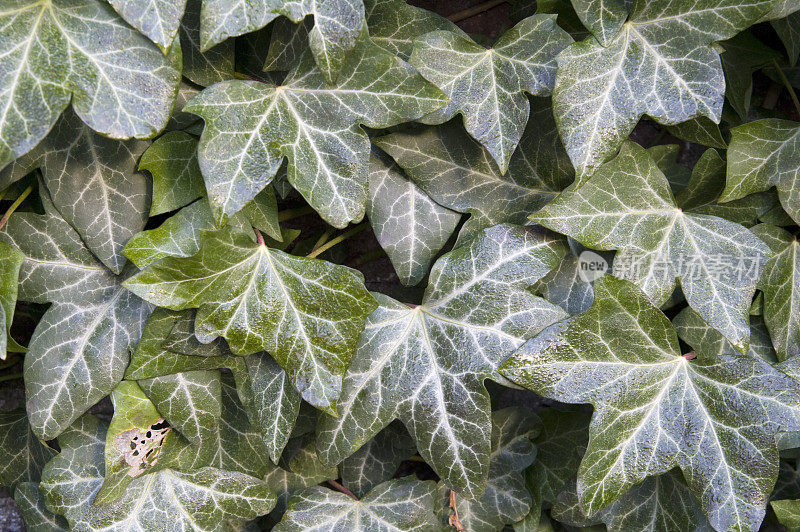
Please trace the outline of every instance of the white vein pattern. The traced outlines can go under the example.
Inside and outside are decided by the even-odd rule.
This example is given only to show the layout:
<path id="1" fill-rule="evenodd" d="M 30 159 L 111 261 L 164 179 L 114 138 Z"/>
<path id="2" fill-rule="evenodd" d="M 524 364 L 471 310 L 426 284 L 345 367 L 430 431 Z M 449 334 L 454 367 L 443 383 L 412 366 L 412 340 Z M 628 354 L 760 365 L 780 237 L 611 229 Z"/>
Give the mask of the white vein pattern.
<path id="1" fill-rule="evenodd" d="M 204 87 L 228 79 L 234 79 L 234 39 L 227 40 L 207 49 L 203 49 L 201 43 L 201 34 L 202 0 L 188 0 L 186 4 L 186 11 L 180 27 L 180 40 L 183 51 L 183 67 L 182 74 L 192 82 Z"/>
<path id="2" fill-rule="evenodd" d="M 4 0 L 0 5 L 0 136 L 0 167 L 29 151 L 44 137 L 70 102 L 78 116 L 93 129 L 112 138 L 148 138 L 164 128 L 169 117 L 180 79 L 180 71 L 173 65 L 174 57 L 166 57 L 145 37 L 127 25 L 104 0 L 42 0 L 31 2 L 24 0 Z"/>
<path id="3" fill-rule="evenodd" d="M 367 214 L 378 242 L 388 255 L 397 274 L 403 284 L 410 286 L 418 284 L 427 273 L 432 260 L 445 244 L 459 222 L 461 215 L 437 204 L 412 181 L 405 177 L 396 163 L 383 154 L 373 151 L 370 157 L 369 174 L 369 198 L 367 204 Z"/>
<path id="4" fill-rule="evenodd" d="M 345 377 L 337 417 L 322 416 L 318 429 L 318 447 L 323 460 L 334 465 L 351 454 L 397 417 L 403 422 L 416 442 L 421 455 L 447 484 L 465 495 L 475 497 L 483 491 L 489 469 L 491 423 L 488 393 L 482 383 L 486 378 L 502 379 L 495 369 L 512 351 L 537 332 L 565 315 L 561 309 L 533 295 L 528 288 L 556 265 L 565 251 L 564 243 L 543 230 L 500 225 L 487 230 L 471 243 L 442 256 L 433 267 L 422 305 L 412 308 L 385 295 L 375 294 L 381 306 L 368 319 L 356 353 Z"/>
<path id="5" fill-rule="evenodd" d="M 590 30 L 597 41 L 604 46 L 608 45 L 610 40 L 615 37 L 628 17 L 629 11 L 633 4 L 633 0 L 572 0 L 572 5 L 577 15 L 585 27 Z"/>
<path id="6" fill-rule="evenodd" d="M 441 529 L 433 511 L 433 504 L 435 485 L 432 481 L 421 481 L 408 477 L 381 483 L 362 499 L 357 501 L 342 493 L 318 486 L 308 488 L 292 496 L 289 502 L 287 511 L 281 521 L 273 530 L 277 532 L 351 531 L 374 530 L 388 531 L 431 532 Z"/>
<path id="7" fill-rule="evenodd" d="M 777 434 L 800 428 L 800 384 L 762 359 L 748 354 L 698 353 L 694 361 L 680 353 L 677 334 L 667 318 L 632 283 L 607 276 L 595 283 L 595 302 L 590 311 L 553 326 L 527 343 L 499 369 L 510 379 L 548 397 L 570 403 L 591 403 L 595 408 L 590 428 L 589 444 L 578 473 L 577 491 L 582 506 L 590 516 L 615 500 L 650 475 L 664 473 L 676 466 L 680 467 L 692 492 L 697 496 L 711 525 L 718 530 L 751 530 L 759 527 L 778 472 Z"/>
<path id="8" fill-rule="evenodd" d="M 197 153 L 198 138 L 181 131 L 172 131 L 161 136 L 148 147 L 141 156 L 138 168 L 149 172 L 153 179 L 152 202 L 150 206 L 150 216 L 166 213 L 180 208 L 205 195 L 205 188 L 197 160 Z"/>
<path id="9" fill-rule="evenodd" d="M 0 482 L 11 491 L 18 484 L 24 482 L 38 482 L 45 463 L 56 454 L 54 450 L 38 440 L 30 429 L 25 410 L 16 410 L 0 412 L 0 467 Z"/>
<path id="10" fill-rule="evenodd" d="M 46 508 L 44 497 L 39 488 L 39 483 L 26 482 L 20 484 L 14 492 L 14 499 L 22 514 L 29 532 L 69 532 L 68 524 L 63 517 L 55 514 Z"/>
<path id="11" fill-rule="evenodd" d="M 355 270 L 321 260 L 294 256 L 253 242 L 250 234 L 227 226 L 221 231 L 202 234 L 200 252 L 189 258 L 168 257 L 152 265 L 126 282 L 126 288 L 157 305 L 177 310 L 198 308 L 195 333 L 199 337 L 221 336 L 227 339 L 233 352 L 242 355 L 263 351 L 268 351 L 286 371 L 306 401 L 334 413 L 334 404 L 339 395 L 342 377 L 353 353 L 366 317 L 377 306 L 363 284 L 363 276 Z"/>
<path id="12" fill-rule="evenodd" d="M 146 36 L 164 51 L 168 50 L 174 39 L 184 12 L 186 0 L 108 0 L 123 19 Z"/>
<path id="13" fill-rule="evenodd" d="M 328 82 L 333 82 L 346 60 L 346 56 L 355 45 L 360 33 L 365 26 L 364 4 L 361 0 L 204 0 L 201 18 L 201 49 L 204 51 L 227 38 L 252 32 L 265 26 L 280 15 L 285 16 L 295 23 L 299 23 L 308 15 L 314 15 L 314 26 L 309 35 L 309 45 L 315 61 Z"/>
<path id="14" fill-rule="evenodd" d="M 395 420 L 354 453 L 341 462 L 339 469 L 343 484 L 358 497 L 362 497 L 379 484 L 393 478 L 402 462 L 416 453 L 416 445 L 401 422 Z"/>
<path id="15" fill-rule="evenodd" d="M 720 119 L 725 92 L 725 81 L 718 52 L 711 46 L 712 42 L 730 38 L 756 21 L 770 8 L 773 0 L 667 0 L 660 2 L 634 0 L 628 20 L 605 47 L 592 37 L 570 46 L 557 57 L 558 67 L 553 95 L 553 109 L 564 144 L 580 177 L 584 178 L 615 153 L 644 114 L 665 125 L 674 125 L 702 115 L 717 123 Z"/>
<path id="16" fill-rule="evenodd" d="M 512 156 L 507 173 L 503 176 L 491 155 L 467 135 L 459 125 L 453 123 L 416 132 L 399 132 L 376 138 L 372 141 L 392 157 L 413 181 L 418 185 L 437 203 L 454 211 L 471 214 L 459 233 L 458 245 L 467 242 L 485 228 L 501 223 L 525 224 L 529 214 L 541 208 L 574 180 L 574 171 L 559 138 L 548 99 L 534 98 L 531 102 L 531 119 L 519 147 Z"/>
<path id="17" fill-rule="evenodd" d="M 60 214 L 78 233 L 90 251 L 115 273 L 119 274 L 127 262 L 121 249 L 129 239 L 144 228 L 151 201 L 151 195 L 146 177 L 137 172 L 137 161 L 148 146 L 148 142 L 135 140 L 123 141 L 113 140 L 96 133 L 80 121 L 69 109 L 61 118 L 51 132 L 35 149 L 16 161 L 0 175 L 0 181 L 15 181 L 37 168 L 41 168 L 44 181 L 53 203 Z"/>
<path id="18" fill-rule="evenodd" d="M 246 204 L 274 178 L 284 158 L 288 159 L 288 180 L 329 223 L 340 228 L 363 217 L 367 196 L 367 169 L 369 154 L 369 139 L 358 123 L 375 128 L 383 128 L 419 117 L 446 104 L 445 96 L 402 61 L 370 42 L 363 34 L 333 86 L 328 84 L 307 53 L 280 87 L 258 82 L 237 80 L 222 82 L 204 90 L 183 109 L 203 117 L 205 125 L 199 148 L 199 162 L 216 220 L 225 220 Z"/>
<path id="19" fill-rule="evenodd" d="M 421 121 L 431 124 L 439 124 L 449 120 L 459 112 L 463 115 L 465 129 L 487 149 L 496 162 L 502 175 L 507 171 L 510 159 L 522 136 L 530 113 L 527 95 L 549 96 L 555 83 L 556 67 L 555 56 L 572 42 L 571 36 L 555 24 L 556 15 L 535 15 L 523 20 L 500 37 L 490 50 L 479 45 L 466 36 L 445 30 L 436 31 L 417 38 L 409 62 L 426 78 L 442 90 L 451 100 L 447 106 L 426 117 Z"/>
<path id="20" fill-rule="evenodd" d="M 151 306 L 123 288 L 120 284 L 129 271 L 118 277 L 99 262 L 84 245 L 79 236 L 55 210 L 44 187 L 39 187 L 46 214 L 19 213 L 9 220 L 0 237 L 20 250 L 26 256 L 20 270 L 19 299 L 40 303 L 53 302 L 35 329 L 25 360 L 25 375 L 27 410 L 35 434 L 45 441 L 54 438 L 92 405 L 111 392 L 122 377 L 129 360 L 129 351 L 139 340 L 144 323 L 151 311 Z"/>
<path id="21" fill-rule="evenodd" d="M 679 278 L 687 303 L 742 351 L 749 340 L 748 312 L 757 281 L 769 255 L 769 248 L 743 226 L 718 217 L 684 212 L 677 207 L 666 178 L 646 151 L 631 142 L 626 142 L 618 156 L 595 172 L 581 187 L 567 191 L 530 218 L 534 221 L 577 240 L 583 245 L 600 250 L 619 250 L 614 259 L 613 273 L 635 282 L 657 304 L 665 302 L 671 295 Z M 731 261 L 729 267 L 717 268 L 715 263 Z"/>
<path id="22" fill-rule="evenodd" d="M 723 202 L 742 198 L 750 194 L 766 190 L 775 185 L 783 208 L 796 222 L 800 219 L 800 144 L 800 126 L 794 121 L 771 119 L 766 119 L 748 123 L 731 130 L 732 136 L 728 153 L 727 174 L 727 183 L 721 197 Z"/>

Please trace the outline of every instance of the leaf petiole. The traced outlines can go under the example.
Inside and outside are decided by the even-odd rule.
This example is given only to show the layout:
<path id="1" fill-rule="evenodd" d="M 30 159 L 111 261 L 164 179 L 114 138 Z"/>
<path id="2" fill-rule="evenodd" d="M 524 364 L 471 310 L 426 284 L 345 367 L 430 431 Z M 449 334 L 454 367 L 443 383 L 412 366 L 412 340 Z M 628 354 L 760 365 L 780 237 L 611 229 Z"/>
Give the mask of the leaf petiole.
<path id="1" fill-rule="evenodd" d="M 33 189 L 33 185 L 29 185 L 22 193 L 12 204 L 0 220 L 0 229 L 2 229 L 12 214 L 27 197 L 31 193 Z"/>
<path id="2" fill-rule="evenodd" d="M 330 240 L 307 255 L 308 258 L 314 258 L 336 245 L 367 228 L 367 223 L 361 223 L 342 234 Z"/>
<path id="3" fill-rule="evenodd" d="M 353 500 L 358 501 L 358 498 L 349 490 L 341 484 L 334 480 L 327 480 L 326 482 L 332 487 L 338 491 L 352 498 Z"/>
<path id="4" fill-rule="evenodd" d="M 778 63 L 777 60 L 773 59 L 773 64 L 777 71 L 779 76 L 785 87 L 789 93 L 795 107 L 795 108 L 800 116 L 800 102 L 797 95 L 788 79 Z"/>

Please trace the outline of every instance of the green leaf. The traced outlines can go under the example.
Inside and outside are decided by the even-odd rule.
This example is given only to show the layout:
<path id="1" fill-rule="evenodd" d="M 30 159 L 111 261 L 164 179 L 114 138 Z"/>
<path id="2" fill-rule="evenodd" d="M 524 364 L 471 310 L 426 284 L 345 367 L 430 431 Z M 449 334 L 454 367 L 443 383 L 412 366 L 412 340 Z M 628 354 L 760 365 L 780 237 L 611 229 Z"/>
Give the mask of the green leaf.
<path id="1" fill-rule="evenodd" d="M 539 419 L 533 412 L 521 407 L 511 407 L 492 413 L 492 449 L 488 481 L 483 494 L 473 499 L 455 496 L 455 506 L 462 524 L 466 530 L 501 531 L 505 525 L 519 521 L 527 515 L 531 507 L 531 495 L 526 485 L 523 471 L 533 463 L 536 456 L 536 448 L 530 440 L 539 432 Z M 439 491 L 439 499 L 445 510 L 446 515 L 453 511 L 450 505 L 450 489 L 441 483 Z"/>
<path id="2" fill-rule="evenodd" d="M 46 466 L 41 487 L 49 507 L 65 516 L 73 529 L 88 530 L 139 530 L 178 529 L 222 530 L 226 519 L 251 519 L 267 513 L 274 505 L 275 499 L 263 481 L 244 474 L 207 467 L 188 472 L 165 469 L 138 477 L 132 481 L 122 496 L 110 504 L 93 505 L 92 500 L 103 479 L 103 447 L 107 426 L 91 416 L 85 416 L 59 438 L 62 452 Z"/>
<path id="3" fill-rule="evenodd" d="M 758 20 L 770 7 L 772 0 L 710 0 L 653 2 L 635 0 L 629 18 L 615 36 L 604 45 L 592 38 L 571 45 L 558 56 L 558 69 L 553 96 L 554 112 L 566 149 L 580 177 L 585 178 L 614 154 L 644 114 L 665 125 L 674 125 L 702 115 L 714 122 L 720 121 L 725 91 L 725 83 L 718 52 L 711 46 L 712 42 L 730 38 Z"/>
<path id="4" fill-rule="evenodd" d="M 269 26 L 269 46 L 262 70 L 266 72 L 278 71 L 285 72 L 292 70 L 308 47 L 308 36 L 313 27 L 313 21 L 307 18 L 297 24 L 293 24 L 289 19 L 279 18 Z"/>
<path id="5" fill-rule="evenodd" d="M 415 443 L 401 423 L 397 421 L 391 423 L 354 453 L 342 461 L 339 467 L 343 484 L 358 497 L 363 497 L 377 485 L 394 477 L 403 461 L 411 457 L 416 451 Z"/>
<path id="6" fill-rule="evenodd" d="M 93 129 L 112 138 L 149 138 L 166 126 L 180 80 L 180 63 L 164 55 L 143 36 L 124 23 L 103 0 L 61 0 L 28 2 L 8 0 L 0 13 L 0 24 L 4 28 L 2 46 L 5 51 L 17 50 L 0 59 L 0 75 L 5 80 L 0 95 L 0 167 L 29 151 L 42 140 L 71 101 L 76 114 Z"/>
<path id="7" fill-rule="evenodd" d="M 768 247 L 742 226 L 717 217 L 682 212 L 677 206 L 666 179 L 645 150 L 632 143 L 625 143 L 619 155 L 596 172 L 580 188 L 570 189 L 531 217 L 533 221 L 574 238 L 584 245 L 597 250 L 617 250 L 613 268 L 614 275 L 635 281 L 656 304 L 665 303 L 675 288 L 677 279 L 690 306 L 741 350 L 745 350 L 749 338 L 748 311 L 756 286 L 756 282 L 769 254 Z"/>
<path id="8" fill-rule="evenodd" d="M 775 30 L 785 47 L 789 58 L 789 62 L 791 66 L 795 66 L 800 55 L 800 11 L 778 20 L 773 20 L 771 24 Z"/>
<path id="9" fill-rule="evenodd" d="M 537 285 L 537 293 L 547 300 L 559 306 L 571 315 L 579 314 L 590 307 L 594 298 L 594 292 L 591 280 L 587 279 L 582 271 L 585 266 L 587 256 L 581 258 L 581 254 L 587 250 L 573 241 L 570 244 L 570 252 L 563 257 L 557 268 L 546 275 Z M 610 257 L 599 257 L 610 264 Z M 577 250 L 572 248 L 581 248 Z"/>
<path id="10" fill-rule="evenodd" d="M 375 302 L 364 286 L 361 274 L 348 268 L 320 260 L 293 256 L 252 242 L 248 234 L 227 228 L 219 232 L 202 234 L 200 252 L 189 258 L 165 258 L 128 280 L 125 287 L 156 305 L 178 310 L 199 307 L 196 329 L 199 333 L 225 336 L 234 353 L 242 355 L 267 350 L 287 372 L 305 400 L 316 406 L 335 413 L 334 404 L 339 395 L 342 377 L 353 353 L 366 317 L 375 307 Z"/>
<path id="11" fill-rule="evenodd" d="M 32 433 L 24 409 L 0 412 L 0 486 L 6 487 L 9 493 L 13 493 L 14 487 L 21 482 L 36 482 L 40 480 L 41 471 L 47 461 L 55 455 L 55 451 L 42 442 Z"/>
<path id="12" fill-rule="evenodd" d="M 519 148 L 512 157 L 506 174 L 502 175 L 490 154 L 467 136 L 459 125 L 452 122 L 445 126 L 406 133 L 395 133 L 374 139 L 375 144 L 391 156 L 414 182 L 418 185 L 437 203 L 454 211 L 472 214 L 460 232 L 458 244 L 463 244 L 484 229 L 500 223 L 523 224 L 530 213 L 539 209 L 573 181 L 574 173 L 559 138 L 547 99 L 534 99 L 529 127 L 523 136 Z"/>
<path id="13" fill-rule="evenodd" d="M 122 378 L 129 360 L 130 351 L 139 339 L 144 323 L 151 311 L 151 306 L 122 287 L 122 276 L 115 276 L 97 260 L 84 245 L 79 236 L 56 211 L 45 189 L 41 187 L 41 195 L 46 214 L 16 213 L 9 220 L 0 237 L 20 250 L 26 258 L 20 269 L 19 299 L 39 303 L 53 302 L 34 330 L 24 368 L 28 416 L 34 433 L 43 440 L 53 439 L 89 408 L 112 391 Z"/>
<path id="14" fill-rule="evenodd" d="M 787 532 L 795 532 L 800 530 L 800 500 L 783 500 L 779 501 L 772 501 L 771 505 L 776 514 L 779 522 L 786 527 Z"/>
<path id="15" fill-rule="evenodd" d="M 661 475 L 649 477 L 626 493 L 616 501 L 588 517 L 581 509 L 574 483 L 559 496 L 553 507 L 552 514 L 554 518 L 565 524 L 579 527 L 602 523 L 606 525 L 609 532 L 622 532 L 630 530 L 668 531 L 677 530 L 707 531 L 711 529 L 707 519 L 703 514 L 697 499 L 693 496 L 679 471 L 674 469 L 669 472 Z"/>
<path id="16" fill-rule="evenodd" d="M 24 261 L 24 256 L 20 251 L 0 240 L 0 360 L 6 360 L 7 350 L 16 351 L 25 350 L 11 338 L 10 332 L 17 300 L 19 272 L 21 266 Z"/>
<path id="17" fill-rule="evenodd" d="M 746 119 L 750 105 L 752 90 L 752 76 L 755 71 L 781 57 L 779 53 L 763 44 L 748 31 L 746 31 L 720 43 L 725 52 L 721 54 L 722 65 L 726 81 L 726 97 L 740 117 Z"/>
<path id="18" fill-rule="evenodd" d="M 138 168 L 149 172 L 153 178 L 153 199 L 150 208 L 150 217 L 178 209 L 205 195 L 205 187 L 196 156 L 198 142 L 196 138 L 182 131 L 172 131 L 160 137 L 142 153 Z"/>
<path id="19" fill-rule="evenodd" d="M 25 521 L 27 532 L 69 532 L 68 524 L 63 517 L 53 513 L 46 507 L 44 497 L 40 490 L 38 483 L 25 482 L 18 485 L 14 493 L 14 499 Z"/>
<path id="20" fill-rule="evenodd" d="M 540 229 L 498 226 L 485 231 L 470 243 L 445 254 L 434 265 L 422 305 L 411 307 L 382 294 L 374 294 L 381 305 L 369 318 L 344 382 L 337 417 L 323 416 L 318 425 L 318 447 L 323 460 L 334 465 L 354 452 L 397 417 L 403 422 L 415 440 L 420 454 L 448 485 L 467 496 L 476 497 L 482 492 L 489 472 L 489 457 L 491 452 L 489 395 L 482 382 L 488 378 L 503 381 L 495 369 L 512 351 L 543 328 L 564 316 L 561 309 L 533 295 L 528 288 L 555 266 L 565 251 L 564 243 Z"/>
<path id="21" fill-rule="evenodd" d="M 700 116 L 672 126 L 665 126 L 668 132 L 679 139 L 715 148 L 726 149 L 727 145 L 723 137 L 718 124 L 706 117 Z"/>
<path id="22" fill-rule="evenodd" d="M 388 255 L 401 282 L 409 287 L 418 284 L 428 272 L 430 263 L 446 243 L 458 224 L 461 215 L 437 204 L 414 183 L 405 177 L 397 165 L 383 154 L 373 151 L 370 158 L 369 173 L 369 197 L 366 211 L 378 242 Z"/>
<path id="23" fill-rule="evenodd" d="M 315 530 L 437 530 L 437 522 L 433 510 L 435 484 L 430 481 L 424 482 L 408 477 L 382 483 L 360 500 L 355 500 L 342 493 L 321 487 L 308 488 L 292 496 L 289 502 L 287 511 L 281 521 L 273 530 L 279 532 Z"/>
<path id="24" fill-rule="evenodd" d="M 730 201 L 776 186 L 783 209 L 797 222 L 800 218 L 800 189 L 795 188 L 800 172 L 800 127 L 797 122 L 775 119 L 764 119 L 733 128 L 730 147 L 728 151 L 727 184 L 720 201 Z"/>
<path id="25" fill-rule="evenodd" d="M 434 124 L 446 122 L 458 113 L 463 115 L 465 128 L 488 152 L 496 162 L 502 175 L 508 170 L 510 159 L 521 139 L 530 113 L 529 102 L 526 93 L 545 97 L 552 92 L 556 69 L 555 56 L 573 41 L 568 34 L 556 25 L 554 15 L 535 15 L 522 21 L 499 38 L 492 48 L 488 50 L 462 34 L 446 31 L 436 31 L 417 38 L 409 61 L 421 74 L 444 92 L 450 100 L 449 105 L 422 119 L 427 123 Z"/>
<path id="26" fill-rule="evenodd" d="M 109 0 L 110 3 L 123 19 L 146 36 L 157 45 L 162 51 L 167 52 L 175 37 L 184 11 L 186 0 Z"/>
<path id="27" fill-rule="evenodd" d="M 201 86 L 208 86 L 221 81 L 234 78 L 234 41 L 230 40 L 207 49 L 201 47 L 201 21 L 202 15 L 201 0 L 188 0 L 186 7 L 186 13 L 180 28 L 180 37 L 183 50 L 183 75 L 191 81 Z"/>
<path id="28" fill-rule="evenodd" d="M 307 53 L 280 87 L 253 81 L 226 81 L 204 90 L 183 109 L 205 119 L 205 129 L 200 143 L 198 156 L 215 219 L 224 221 L 239 210 L 274 178 L 284 158 L 288 158 L 288 180 L 328 222 L 339 228 L 363 217 L 367 196 L 368 136 L 357 124 L 382 128 L 419 117 L 441 107 L 446 101 L 445 96 L 400 60 L 369 41 L 368 36 L 363 36 L 347 59 L 337 83 L 329 86 Z"/>
<path id="29" fill-rule="evenodd" d="M 773 226 L 758 225 L 752 231 L 771 247 L 774 254 L 767 262 L 763 273 L 759 281 L 759 287 L 764 295 L 764 319 L 777 354 L 778 360 L 783 361 L 800 353 L 800 314 L 795 310 L 800 304 L 800 261 L 798 257 L 800 250 L 796 237 L 784 230 Z"/>
<path id="30" fill-rule="evenodd" d="M 338 71 L 345 70 L 348 57 L 365 25 L 364 6 L 362 0 L 257 0 L 253 1 L 237 0 L 204 0 L 201 18 L 201 49 L 206 50 L 229 37 L 241 35 L 260 29 L 282 14 L 296 23 L 300 22 L 308 15 L 314 15 L 314 26 L 309 35 L 309 45 L 316 63 L 328 83 L 335 81 Z"/>
<path id="31" fill-rule="evenodd" d="M 134 140 L 126 141 L 112 140 L 94 132 L 80 121 L 71 111 L 67 111 L 49 135 L 32 151 L 9 167 L 0 179 L 6 183 L 15 181 L 37 168 L 41 169 L 45 184 L 55 207 L 63 218 L 75 229 L 91 252 L 115 273 L 120 273 L 126 262 L 121 250 L 128 239 L 144 228 L 151 199 L 146 177 L 136 172 L 138 159 L 149 143 Z"/>
<path id="32" fill-rule="evenodd" d="M 608 46 L 620 30 L 628 17 L 629 12 L 635 0 L 572 0 L 572 4 L 577 15 L 585 27 L 589 29 L 597 41 L 604 46 Z"/>
<path id="33" fill-rule="evenodd" d="M 800 419 L 800 384 L 758 357 L 748 355 L 703 353 L 693 360 L 680 354 L 677 334 L 667 318 L 632 283 L 607 276 L 595 283 L 596 299 L 590 311 L 551 327 L 528 343 L 500 367 L 501 372 L 515 382 L 551 398 L 568 403 L 590 403 L 595 407 L 588 446 L 578 474 L 578 495 L 582 508 L 590 515 L 609 505 L 646 477 L 680 467 L 714 529 L 756 529 L 763 518 L 769 493 L 777 479 L 778 459 L 776 436 L 779 432 L 797 430 Z"/>
<path id="34" fill-rule="evenodd" d="M 167 375 L 139 381 L 142 390 L 165 419 L 193 444 L 200 446 L 213 440 L 221 414 L 221 386 L 219 370 L 198 370 Z"/>

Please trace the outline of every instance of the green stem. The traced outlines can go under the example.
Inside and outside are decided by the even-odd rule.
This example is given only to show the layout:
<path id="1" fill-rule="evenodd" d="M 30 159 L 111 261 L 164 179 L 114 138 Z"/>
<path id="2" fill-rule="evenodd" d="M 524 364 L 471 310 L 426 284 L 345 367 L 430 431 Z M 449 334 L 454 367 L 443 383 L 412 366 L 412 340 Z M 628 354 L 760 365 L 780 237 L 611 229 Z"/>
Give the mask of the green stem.
<path id="1" fill-rule="evenodd" d="M 506 2 L 508 0 L 490 0 L 447 16 L 446 18 L 455 23 L 472 17 L 495 7 Z"/>
<path id="2" fill-rule="evenodd" d="M 796 93 L 794 89 L 782 70 L 776 59 L 773 59 L 773 64 L 776 69 L 781 80 L 789 93 L 795 107 L 795 108 L 800 116 L 800 102 Z"/>
<path id="3" fill-rule="evenodd" d="M 33 189 L 33 185 L 29 185 L 22 193 L 14 202 L 6 212 L 0 220 L 0 229 L 2 229 L 12 214 L 27 197 L 31 193 Z"/>
<path id="4" fill-rule="evenodd" d="M 342 234 L 324 244 L 307 255 L 308 258 L 314 258 L 350 237 L 364 230 L 369 226 L 365 222 L 354 227 Z"/>
<path id="5" fill-rule="evenodd" d="M 15 374 L 8 375 L 2 376 L 0 376 L 0 382 L 2 382 L 19 379 L 23 378 L 23 374 L 22 373 L 19 373 Z"/>
<path id="6" fill-rule="evenodd" d="M 305 206 L 303 207 L 283 210 L 278 213 L 278 222 L 285 222 L 315 212 L 313 208 L 309 206 Z"/>
<path id="7" fill-rule="evenodd" d="M 316 250 L 327 242 L 330 237 L 334 231 L 333 229 L 329 229 L 324 231 L 312 248 L 312 252 Z"/>

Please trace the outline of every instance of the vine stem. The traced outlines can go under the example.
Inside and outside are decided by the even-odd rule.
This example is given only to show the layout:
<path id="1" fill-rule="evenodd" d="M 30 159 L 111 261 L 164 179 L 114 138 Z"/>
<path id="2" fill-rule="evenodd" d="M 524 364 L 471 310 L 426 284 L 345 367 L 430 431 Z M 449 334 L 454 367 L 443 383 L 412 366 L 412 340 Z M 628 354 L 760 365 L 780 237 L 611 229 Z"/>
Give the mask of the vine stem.
<path id="1" fill-rule="evenodd" d="M 332 229 L 326 229 L 314 245 L 312 251 L 317 249 L 326 243 L 333 233 L 335 231 Z"/>
<path id="2" fill-rule="evenodd" d="M 257 242 L 259 246 L 265 246 L 265 242 L 263 236 L 257 228 L 253 228 L 255 235 L 257 239 Z"/>
<path id="3" fill-rule="evenodd" d="M 0 229 L 2 229 L 12 214 L 27 197 L 31 193 L 33 189 L 33 185 L 29 185 L 16 200 L 12 204 L 0 220 Z"/>
<path id="4" fill-rule="evenodd" d="M 0 382 L 14 380 L 23 378 L 23 374 L 21 373 L 15 373 L 17 374 L 13 374 L 4 376 L 0 376 Z"/>
<path id="5" fill-rule="evenodd" d="M 506 2 L 508 0 L 490 0 L 482 3 L 447 16 L 447 19 L 455 23 L 472 17 Z"/>
<path id="6" fill-rule="evenodd" d="M 284 222 L 315 212 L 314 209 L 309 206 L 305 206 L 303 207 L 283 210 L 278 213 L 278 222 Z"/>
<path id="7" fill-rule="evenodd" d="M 458 532 L 462 532 L 466 530 L 465 529 L 459 518 L 454 491 L 450 490 L 449 504 L 453 511 L 453 515 L 449 515 L 448 523 L 451 527 L 455 527 Z"/>
<path id="8" fill-rule="evenodd" d="M 307 256 L 309 258 L 314 258 L 336 245 L 350 237 L 366 229 L 367 225 L 365 222 L 354 227 L 342 234 L 332 239 L 323 245 L 311 251 Z"/>
<path id="9" fill-rule="evenodd" d="M 338 491 L 348 496 L 357 502 L 359 500 L 353 493 L 341 484 L 334 480 L 327 480 L 327 483 L 332 487 Z"/>
<path id="10" fill-rule="evenodd" d="M 800 116 L 800 102 L 796 93 L 794 89 L 784 73 L 776 59 L 772 60 L 774 66 L 776 69 L 781 80 L 789 93 L 795 107 L 795 108 Z"/>

